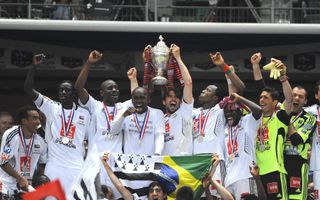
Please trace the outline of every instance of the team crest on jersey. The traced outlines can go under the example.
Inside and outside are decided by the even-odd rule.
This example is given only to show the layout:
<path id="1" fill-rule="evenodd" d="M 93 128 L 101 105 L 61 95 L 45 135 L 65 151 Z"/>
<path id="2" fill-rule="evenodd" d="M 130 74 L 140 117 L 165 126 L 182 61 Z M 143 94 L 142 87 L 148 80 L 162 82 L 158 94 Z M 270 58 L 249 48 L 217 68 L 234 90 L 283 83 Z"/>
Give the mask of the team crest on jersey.
<path id="1" fill-rule="evenodd" d="M 272 183 L 268 183 L 267 186 L 267 192 L 268 194 L 277 193 L 279 192 L 278 185 L 278 183 L 276 182 L 270 182 Z"/>
<path id="2" fill-rule="evenodd" d="M 3 147 L 3 151 L 5 154 L 9 154 L 11 151 L 11 150 L 10 146 L 6 145 Z"/>
<path id="3" fill-rule="evenodd" d="M 290 188 L 300 188 L 301 186 L 301 178 L 297 177 L 290 177 Z"/>

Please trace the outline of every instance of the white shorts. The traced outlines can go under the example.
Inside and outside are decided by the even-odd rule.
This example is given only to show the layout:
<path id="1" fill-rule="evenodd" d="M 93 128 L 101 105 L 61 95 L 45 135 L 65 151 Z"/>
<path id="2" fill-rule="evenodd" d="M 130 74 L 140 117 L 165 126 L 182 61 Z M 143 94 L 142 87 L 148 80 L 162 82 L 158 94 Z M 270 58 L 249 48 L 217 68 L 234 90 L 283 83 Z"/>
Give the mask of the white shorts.
<path id="1" fill-rule="evenodd" d="M 77 178 L 79 174 L 81 169 L 69 168 L 65 166 L 59 166 L 52 164 L 47 163 L 45 169 L 45 175 L 48 176 L 51 181 L 57 179 L 59 179 L 62 186 L 67 196 L 70 189 L 72 189 L 71 186 L 73 185 L 73 181 Z"/>
<path id="2" fill-rule="evenodd" d="M 242 195 L 251 194 L 256 194 L 257 196 L 256 187 L 253 179 L 249 178 L 250 179 L 244 179 L 237 181 L 234 183 L 230 185 L 226 188 L 228 191 L 234 195 L 236 200 L 240 200 Z"/>

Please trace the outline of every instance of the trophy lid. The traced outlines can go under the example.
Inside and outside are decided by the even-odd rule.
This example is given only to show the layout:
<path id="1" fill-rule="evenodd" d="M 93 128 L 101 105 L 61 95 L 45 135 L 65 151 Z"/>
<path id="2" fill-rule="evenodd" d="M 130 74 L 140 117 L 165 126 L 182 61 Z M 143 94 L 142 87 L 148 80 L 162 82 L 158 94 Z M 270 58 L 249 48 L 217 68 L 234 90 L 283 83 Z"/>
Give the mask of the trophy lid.
<path id="1" fill-rule="evenodd" d="M 163 41 L 164 39 L 161 34 L 159 37 L 160 42 L 159 40 L 157 44 L 156 45 L 155 47 L 154 45 L 154 50 L 158 52 L 165 52 L 169 51 L 169 49 L 165 42 Z"/>

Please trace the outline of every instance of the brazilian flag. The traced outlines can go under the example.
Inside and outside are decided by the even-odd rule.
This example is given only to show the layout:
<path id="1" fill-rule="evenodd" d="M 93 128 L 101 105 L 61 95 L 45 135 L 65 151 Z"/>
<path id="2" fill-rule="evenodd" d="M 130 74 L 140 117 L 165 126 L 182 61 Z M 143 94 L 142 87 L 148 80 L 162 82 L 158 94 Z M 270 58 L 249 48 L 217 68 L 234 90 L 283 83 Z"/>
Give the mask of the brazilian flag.
<path id="1" fill-rule="evenodd" d="M 211 165 L 211 155 L 199 155 L 197 156 L 164 156 L 163 161 L 159 175 L 158 180 L 165 189 L 169 197 L 174 198 L 176 194 L 177 190 L 183 186 L 188 186 L 192 188 L 194 192 L 194 198 L 195 200 L 199 199 L 204 191 L 202 186 L 202 182 L 201 180 L 204 176 L 208 172 Z"/>
<path id="2" fill-rule="evenodd" d="M 194 199 L 198 200 L 204 191 L 202 187 L 202 179 L 208 172 L 211 165 L 211 154 L 205 154 L 189 156 L 158 156 L 138 155 L 116 154 L 111 154 L 109 161 L 109 164 L 117 177 L 120 179 L 127 189 L 129 189 L 132 193 L 136 193 L 140 197 L 146 197 L 149 191 L 148 190 L 149 184 L 153 181 L 158 181 L 166 192 L 169 198 L 175 198 L 177 190 L 183 186 L 188 186 L 192 188 L 194 192 Z"/>

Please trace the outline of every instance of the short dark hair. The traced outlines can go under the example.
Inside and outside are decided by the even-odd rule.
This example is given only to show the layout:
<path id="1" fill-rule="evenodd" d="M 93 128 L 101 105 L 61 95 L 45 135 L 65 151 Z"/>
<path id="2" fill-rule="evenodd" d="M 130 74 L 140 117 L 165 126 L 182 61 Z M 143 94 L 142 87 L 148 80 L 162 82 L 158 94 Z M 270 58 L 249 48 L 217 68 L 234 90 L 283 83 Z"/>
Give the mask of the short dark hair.
<path id="1" fill-rule="evenodd" d="M 280 101 L 280 95 L 279 91 L 272 87 L 268 86 L 267 86 L 263 88 L 261 92 L 265 92 L 270 93 L 270 94 L 272 98 L 272 100 L 276 100 Z"/>
<path id="2" fill-rule="evenodd" d="M 169 96 L 170 91 L 173 91 L 175 94 L 177 98 L 182 99 L 182 95 L 183 97 L 181 89 L 177 88 L 166 88 L 164 91 L 163 97 L 162 97 L 164 101 L 165 99 L 165 98 Z"/>
<path id="3" fill-rule="evenodd" d="M 193 192 L 192 188 L 191 188 L 188 186 L 184 186 L 179 189 L 178 190 L 176 196 L 176 200 L 192 200 L 193 198 Z"/>
<path id="4" fill-rule="evenodd" d="M 148 198 L 150 194 L 149 190 L 150 192 L 150 189 L 155 188 L 153 187 L 158 186 L 162 189 L 163 193 L 167 193 L 166 192 L 163 186 L 157 181 L 153 181 L 152 184 L 151 182 L 148 188 Z"/>
<path id="5" fill-rule="evenodd" d="M 28 112 L 31 111 L 35 111 L 39 112 L 37 108 L 33 106 L 27 105 L 25 106 L 23 106 L 19 108 L 17 117 L 18 123 L 22 124 L 20 123 L 22 123 L 22 119 L 27 119 L 29 117 Z"/>
<path id="6" fill-rule="evenodd" d="M 314 90 L 314 91 L 316 95 L 317 93 L 320 89 L 320 81 L 319 79 L 316 83 Z"/>

